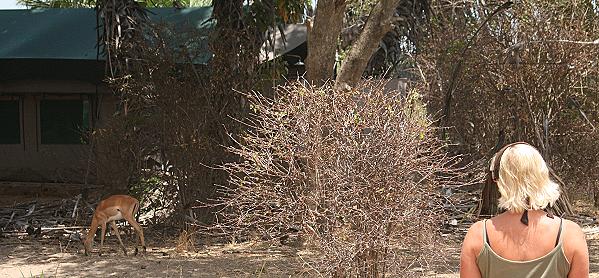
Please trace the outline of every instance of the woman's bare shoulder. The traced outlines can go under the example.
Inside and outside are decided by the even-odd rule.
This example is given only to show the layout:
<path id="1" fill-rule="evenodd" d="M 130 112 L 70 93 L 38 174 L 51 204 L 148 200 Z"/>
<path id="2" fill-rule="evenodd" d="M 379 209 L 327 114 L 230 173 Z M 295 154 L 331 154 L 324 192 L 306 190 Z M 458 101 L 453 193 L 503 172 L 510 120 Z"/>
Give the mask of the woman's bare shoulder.
<path id="1" fill-rule="evenodd" d="M 472 231 L 473 232 L 479 231 L 482 236 L 482 232 L 484 225 L 484 221 L 486 220 L 480 220 L 471 225 L 468 232 Z"/>
<path id="2" fill-rule="evenodd" d="M 586 237 L 583 231 L 580 226 L 576 223 L 572 221 L 564 219 L 564 223 L 562 239 L 564 252 L 569 261 L 572 262 L 572 258 L 577 254 L 578 254 L 584 257 L 588 257 L 588 252 L 587 248 Z"/>
<path id="3" fill-rule="evenodd" d="M 484 220 L 480 220 L 475 223 L 469 228 L 464 240 L 463 245 L 463 249 L 472 252 L 477 253 L 482 247 L 483 242 L 483 238 Z"/>
<path id="4" fill-rule="evenodd" d="M 576 223 L 572 221 L 567 219 L 563 219 L 563 225 L 564 225 L 563 229 L 567 231 L 566 233 L 573 236 L 580 236 L 580 235 L 584 236 L 584 234 L 581 227 Z"/>

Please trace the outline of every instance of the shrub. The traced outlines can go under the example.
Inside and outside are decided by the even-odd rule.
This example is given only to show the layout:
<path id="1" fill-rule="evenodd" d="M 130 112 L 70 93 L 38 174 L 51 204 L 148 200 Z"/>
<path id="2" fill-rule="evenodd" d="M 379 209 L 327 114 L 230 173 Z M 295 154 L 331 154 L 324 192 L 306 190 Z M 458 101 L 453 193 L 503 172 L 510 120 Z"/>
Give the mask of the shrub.
<path id="1" fill-rule="evenodd" d="M 221 197 L 216 202 L 224 207 L 217 214 L 218 224 L 214 229 L 238 235 L 256 233 L 267 239 L 277 239 L 292 230 L 299 230 L 319 255 L 311 262 L 319 272 L 336 277 L 379 277 L 389 274 L 405 274 L 408 265 L 423 263 L 434 256 L 432 249 L 442 217 L 442 205 L 439 187 L 451 184 L 457 174 L 451 169 L 457 160 L 444 151 L 444 144 L 437 139 L 416 93 L 385 92 L 381 83 L 366 82 L 357 88 L 346 91 L 336 91 L 328 84 L 319 88 L 297 83 L 277 88 L 274 99 L 269 99 L 256 92 L 247 94 L 252 112 L 246 123 L 249 129 L 235 147 L 228 149 L 241 157 L 240 162 L 226 164 L 224 168 L 230 173 L 230 184 L 220 188 Z"/>

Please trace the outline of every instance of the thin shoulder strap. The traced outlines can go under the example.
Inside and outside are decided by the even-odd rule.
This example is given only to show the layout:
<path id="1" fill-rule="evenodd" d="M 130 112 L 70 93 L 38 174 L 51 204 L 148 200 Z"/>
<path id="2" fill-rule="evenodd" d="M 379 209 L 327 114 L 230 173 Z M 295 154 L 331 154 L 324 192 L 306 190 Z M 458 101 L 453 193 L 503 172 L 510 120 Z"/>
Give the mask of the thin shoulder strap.
<path id="1" fill-rule="evenodd" d="M 483 241 L 487 243 L 490 247 L 490 243 L 487 230 L 486 225 L 487 220 L 486 218 L 483 222 L 484 227 L 483 230 Z"/>
<path id="2" fill-rule="evenodd" d="M 561 236 L 563 228 L 563 218 L 560 217 L 560 224 L 556 240 L 555 245 L 556 246 L 558 245 L 561 240 Z"/>

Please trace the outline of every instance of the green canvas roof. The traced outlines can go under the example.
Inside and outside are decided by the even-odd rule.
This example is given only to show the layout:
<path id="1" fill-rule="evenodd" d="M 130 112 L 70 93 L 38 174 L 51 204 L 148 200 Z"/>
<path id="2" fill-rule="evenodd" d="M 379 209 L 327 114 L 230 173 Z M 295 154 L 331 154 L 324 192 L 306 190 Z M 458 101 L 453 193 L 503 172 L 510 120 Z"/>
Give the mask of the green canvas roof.
<path id="1" fill-rule="evenodd" d="M 32 9 L 30 10 L 0 10 L 0 60 L 29 59 L 48 59 L 103 60 L 103 57 L 97 57 L 97 35 L 95 10 L 91 9 Z M 148 15 L 154 23 L 164 22 L 175 27 L 174 34 L 179 30 L 195 29 L 199 31 L 210 27 L 211 7 L 182 9 L 164 8 L 148 9 Z M 211 56 L 206 50 L 206 54 L 195 58 L 194 63 L 206 63 Z"/>
<path id="2" fill-rule="evenodd" d="M 94 9 L 56 9 L 0 10 L 0 81 L 27 79 L 70 79 L 99 82 L 104 78 L 105 60 L 103 56 L 98 54 L 96 14 Z M 189 58 L 196 64 L 207 64 L 212 56 L 208 49 L 208 34 L 213 25 L 211 7 L 185 9 L 165 8 L 148 9 L 148 16 L 152 22 L 168 26 L 163 37 L 167 38 L 167 43 L 173 46 L 173 51 L 189 50 L 194 56 Z M 282 56 L 290 64 L 301 62 L 306 55 L 306 27 L 300 24 L 285 26 L 286 41 L 284 42 L 281 35 L 277 34 L 274 48 L 263 46 L 260 61 L 266 61 Z"/>

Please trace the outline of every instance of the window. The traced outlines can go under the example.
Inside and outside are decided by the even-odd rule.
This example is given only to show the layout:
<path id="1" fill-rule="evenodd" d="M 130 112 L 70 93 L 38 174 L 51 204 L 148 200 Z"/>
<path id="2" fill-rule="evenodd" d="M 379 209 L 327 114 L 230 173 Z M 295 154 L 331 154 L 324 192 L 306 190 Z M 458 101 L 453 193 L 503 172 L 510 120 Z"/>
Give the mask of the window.
<path id="1" fill-rule="evenodd" d="M 90 105 L 88 100 L 74 99 L 48 99 L 40 101 L 40 118 L 41 144 L 87 144 L 86 134 L 89 129 L 90 119 L 89 120 L 90 110 Z"/>
<path id="2" fill-rule="evenodd" d="M 0 100 L 0 144 L 20 144 L 21 140 L 20 115 L 20 102 L 17 100 Z"/>

